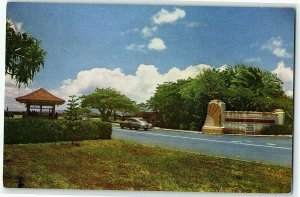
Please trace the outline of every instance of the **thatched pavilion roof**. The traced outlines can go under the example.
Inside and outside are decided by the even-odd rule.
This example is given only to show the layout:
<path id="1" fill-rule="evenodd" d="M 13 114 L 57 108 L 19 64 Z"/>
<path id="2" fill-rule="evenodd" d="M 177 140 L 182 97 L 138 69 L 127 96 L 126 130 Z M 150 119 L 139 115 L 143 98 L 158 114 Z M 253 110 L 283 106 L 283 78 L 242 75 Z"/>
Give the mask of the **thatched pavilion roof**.
<path id="1" fill-rule="evenodd" d="M 40 88 L 26 95 L 15 98 L 18 102 L 23 103 L 35 105 L 60 105 L 66 102 L 62 99 L 55 96 L 44 89 L 42 88 Z"/>

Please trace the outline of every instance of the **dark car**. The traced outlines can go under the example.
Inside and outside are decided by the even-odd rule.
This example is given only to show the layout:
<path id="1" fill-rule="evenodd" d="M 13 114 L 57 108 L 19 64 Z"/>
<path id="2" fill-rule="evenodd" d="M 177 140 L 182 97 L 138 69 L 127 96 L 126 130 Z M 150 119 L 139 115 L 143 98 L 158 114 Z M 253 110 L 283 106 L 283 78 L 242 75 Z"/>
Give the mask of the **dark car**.
<path id="1" fill-rule="evenodd" d="M 14 114 L 12 112 L 6 111 L 4 109 L 4 117 L 9 117 L 14 118 Z"/>
<path id="2" fill-rule="evenodd" d="M 152 128 L 152 124 L 148 123 L 147 122 L 147 121 L 142 118 L 128 118 L 127 120 L 120 122 L 120 126 L 122 129 L 126 127 L 127 128 L 134 129 L 139 130 L 137 129 L 142 129 L 147 130 Z"/>

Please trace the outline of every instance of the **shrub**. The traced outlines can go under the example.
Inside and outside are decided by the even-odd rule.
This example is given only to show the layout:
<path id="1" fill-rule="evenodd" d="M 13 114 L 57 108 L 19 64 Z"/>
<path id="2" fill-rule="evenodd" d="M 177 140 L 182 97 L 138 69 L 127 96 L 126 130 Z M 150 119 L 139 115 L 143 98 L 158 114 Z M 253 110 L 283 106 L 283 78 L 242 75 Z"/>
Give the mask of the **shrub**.
<path id="1" fill-rule="evenodd" d="M 261 130 L 261 134 L 268 135 L 292 135 L 293 131 L 293 126 L 291 125 L 271 125 L 269 126 L 264 126 Z"/>
<path id="2" fill-rule="evenodd" d="M 76 130 L 70 129 L 73 126 L 69 121 L 65 120 L 57 120 L 35 119 L 5 119 L 4 124 L 4 143 L 7 144 L 30 143 L 57 142 L 55 141 L 71 141 L 87 140 L 96 139 L 111 139 L 112 127 L 110 123 L 98 121 L 83 121 L 81 120 L 76 122 Z"/>

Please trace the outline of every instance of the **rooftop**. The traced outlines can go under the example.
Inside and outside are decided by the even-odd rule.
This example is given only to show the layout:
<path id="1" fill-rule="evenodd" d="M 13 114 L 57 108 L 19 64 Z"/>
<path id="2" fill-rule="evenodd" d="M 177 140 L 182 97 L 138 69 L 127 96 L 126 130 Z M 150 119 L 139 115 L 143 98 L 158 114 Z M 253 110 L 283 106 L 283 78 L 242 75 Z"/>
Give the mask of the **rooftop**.
<path id="1" fill-rule="evenodd" d="M 52 104 L 60 105 L 66 102 L 62 99 L 55 96 L 49 92 L 42 88 L 40 88 L 26 95 L 15 98 L 18 102 L 22 103 L 31 104 L 47 104 L 54 105 Z"/>

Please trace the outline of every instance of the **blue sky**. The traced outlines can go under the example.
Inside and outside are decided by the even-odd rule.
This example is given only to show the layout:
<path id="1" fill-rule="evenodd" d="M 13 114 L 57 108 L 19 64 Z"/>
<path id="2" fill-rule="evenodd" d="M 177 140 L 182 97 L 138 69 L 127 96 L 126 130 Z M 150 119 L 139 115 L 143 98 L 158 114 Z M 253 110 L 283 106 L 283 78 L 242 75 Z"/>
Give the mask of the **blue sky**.
<path id="1" fill-rule="evenodd" d="M 111 86 L 119 90 L 133 99 L 141 102 L 148 98 L 153 92 L 158 83 L 174 80 L 194 75 L 195 72 L 207 67 L 219 68 L 224 65 L 233 65 L 237 63 L 244 63 L 257 66 L 264 70 L 272 71 L 277 74 L 285 83 L 284 89 L 291 95 L 293 79 L 294 53 L 294 9 L 288 8 L 259 8 L 225 7 L 173 6 L 125 5 L 75 4 L 8 3 L 7 12 L 7 18 L 13 21 L 18 31 L 28 32 L 42 41 L 43 48 L 47 51 L 44 68 L 38 73 L 31 86 L 18 90 L 18 95 L 39 87 L 43 87 L 63 97 L 73 93 L 79 94 L 91 92 L 96 87 L 104 87 Z M 10 105 L 9 101 L 17 94 L 10 94 L 6 92 L 6 105 Z M 138 91 L 140 95 L 134 95 L 139 85 L 143 86 Z M 13 84 L 7 80 L 6 89 Z"/>

